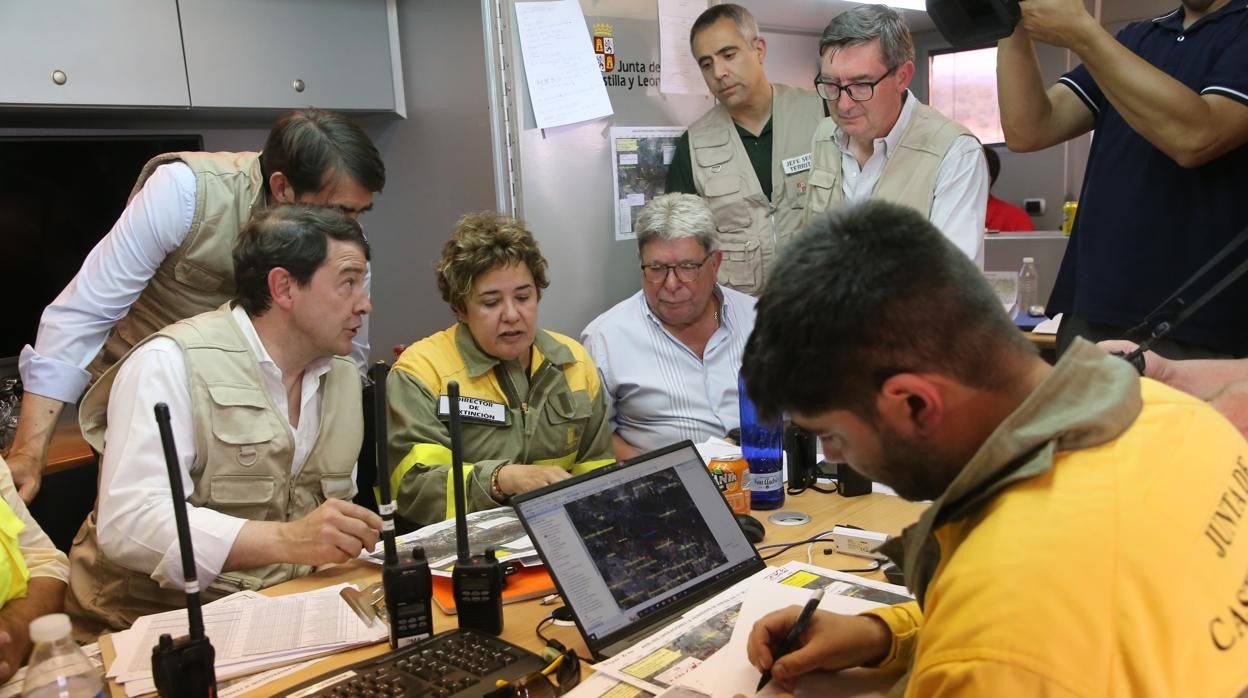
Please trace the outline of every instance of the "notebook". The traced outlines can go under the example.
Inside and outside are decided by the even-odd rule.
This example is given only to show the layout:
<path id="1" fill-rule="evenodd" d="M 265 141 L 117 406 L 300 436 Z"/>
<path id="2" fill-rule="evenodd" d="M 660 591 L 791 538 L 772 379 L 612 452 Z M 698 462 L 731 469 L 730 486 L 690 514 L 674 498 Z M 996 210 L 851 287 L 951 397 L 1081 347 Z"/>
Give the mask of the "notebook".
<path id="1" fill-rule="evenodd" d="M 686 441 L 512 498 L 512 503 L 595 659 L 610 657 L 694 606 L 765 567 L 763 561 L 746 538 L 692 442 Z"/>

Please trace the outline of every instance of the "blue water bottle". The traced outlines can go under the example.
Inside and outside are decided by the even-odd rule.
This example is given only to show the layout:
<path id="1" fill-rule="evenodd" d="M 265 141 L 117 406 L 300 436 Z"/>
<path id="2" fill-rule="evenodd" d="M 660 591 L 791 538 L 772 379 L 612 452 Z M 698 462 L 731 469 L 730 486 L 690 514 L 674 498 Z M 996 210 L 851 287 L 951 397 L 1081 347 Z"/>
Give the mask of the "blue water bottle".
<path id="1" fill-rule="evenodd" d="M 773 423 L 760 422 L 752 401 L 748 398 L 743 378 L 738 376 L 738 392 L 741 435 L 741 443 L 743 454 L 749 465 L 751 496 L 751 508 L 758 510 L 777 509 L 783 505 L 785 497 L 782 467 L 783 423 L 781 419 Z"/>

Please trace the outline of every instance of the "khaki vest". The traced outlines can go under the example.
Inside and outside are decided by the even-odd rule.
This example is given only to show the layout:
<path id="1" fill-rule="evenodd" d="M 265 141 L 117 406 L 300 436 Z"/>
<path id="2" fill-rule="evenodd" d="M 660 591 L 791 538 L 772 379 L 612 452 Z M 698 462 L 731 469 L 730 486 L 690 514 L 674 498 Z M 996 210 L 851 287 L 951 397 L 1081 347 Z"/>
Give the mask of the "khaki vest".
<path id="1" fill-rule="evenodd" d="M 772 196 L 770 202 L 765 194 L 730 115 L 721 105 L 716 105 L 688 129 L 692 169 L 696 188 L 712 209 L 724 254 L 718 277 L 720 283 L 744 293 L 759 295 L 780 247 L 801 228 L 809 163 L 796 163 L 801 170 L 786 175 L 784 161 L 810 155 L 811 138 L 822 119 L 822 100 L 812 91 L 773 84 L 772 138 Z"/>
<path id="2" fill-rule="evenodd" d="M 131 194 L 132 200 L 158 166 L 179 160 L 191 167 L 196 179 L 196 199 L 192 223 L 184 242 L 163 260 L 153 277 L 122 319 L 111 330 L 103 347 L 88 367 L 94 382 L 142 339 L 172 323 L 214 309 L 231 298 L 235 291 L 232 251 L 239 233 L 249 219 L 253 210 L 263 206 L 264 189 L 258 153 L 216 153 L 182 152 L 160 155 L 150 160 L 142 170 Z"/>
<path id="3" fill-rule="evenodd" d="M 181 321 L 151 336 L 171 337 L 182 348 L 187 370 L 196 453 L 191 476 L 195 488 L 187 502 L 235 517 L 261 521 L 291 521 L 305 516 L 329 498 L 348 499 L 354 494 L 353 471 L 364 433 L 359 374 L 352 360 L 335 356 L 331 370 L 321 378 L 321 422 L 318 437 L 302 469 L 292 476 L 293 434 L 263 388 L 258 361 L 226 305 L 217 310 Z M 92 622 L 117 629 L 127 627 L 139 616 L 185 605 L 182 590 L 160 588 L 149 574 L 132 571 L 109 560 L 99 548 L 94 511 L 80 527 L 70 554 L 71 583 L 66 606 L 85 629 Z M 308 565 L 279 564 L 220 574 L 201 595 L 207 602 L 239 590 L 264 588 L 310 572 Z M 89 444 L 103 451 L 109 394 L 122 359 L 87 392 L 80 409 L 80 425 Z M 139 412 L 146 419 L 147 408 Z"/>
<path id="4" fill-rule="evenodd" d="M 958 137 L 971 134 L 969 130 L 922 103 L 917 104 L 894 152 L 889 157 L 871 198 L 886 200 L 913 208 L 929 218 L 941 162 Z M 842 172 L 842 154 L 837 145 L 838 128 L 831 117 L 823 120 L 815 134 L 812 149 L 813 164 L 809 179 L 808 200 L 805 210 L 806 221 L 843 201 Z"/>

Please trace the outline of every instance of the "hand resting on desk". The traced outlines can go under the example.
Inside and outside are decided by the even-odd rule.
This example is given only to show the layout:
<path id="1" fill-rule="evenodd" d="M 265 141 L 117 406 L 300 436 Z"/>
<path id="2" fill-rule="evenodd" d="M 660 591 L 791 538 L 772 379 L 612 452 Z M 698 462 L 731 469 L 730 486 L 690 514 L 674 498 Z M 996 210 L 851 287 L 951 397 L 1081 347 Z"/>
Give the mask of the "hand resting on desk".
<path id="1" fill-rule="evenodd" d="M 559 466 L 526 464 L 507 464 L 500 467 L 498 478 L 499 489 L 508 497 L 526 492 L 570 478 L 571 474 Z"/>
<path id="2" fill-rule="evenodd" d="M 877 663 L 886 657 L 892 646 L 891 632 L 883 621 L 872 615 L 843 615 L 821 610 L 815 612 L 805 630 L 799 637 L 797 648 L 776 661 L 772 651 L 781 644 L 801 613 L 802 607 L 795 605 L 766 615 L 755 624 L 749 635 L 747 647 L 749 661 L 761 671 L 770 670 L 774 681 L 786 691 L 793 692 L 798 676 L 817 670 L 833 671 Z"/>

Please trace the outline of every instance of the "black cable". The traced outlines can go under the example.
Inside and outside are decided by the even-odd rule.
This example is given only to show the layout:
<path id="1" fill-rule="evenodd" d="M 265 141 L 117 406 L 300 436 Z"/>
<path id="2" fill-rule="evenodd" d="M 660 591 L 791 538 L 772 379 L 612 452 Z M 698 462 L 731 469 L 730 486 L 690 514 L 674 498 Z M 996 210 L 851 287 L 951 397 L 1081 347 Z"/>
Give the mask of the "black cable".
<path id="1" fill-rule="evenodd" d="M 760 553 L 766 549 L 779 548 L 781 549 L 772 554 L 761 556 L 764 561 L 772 559 L 783 554 L 792 548 L 817 542 L 829 540 L 823 536 L 829 536 L 833 533 L 830 530 L 821 532 L 812 537 L 799 541 L 787 543 L 777 543 L 759 546 L 755 547 Z"/>
<path id="2" fill-rule="evenodd" d="M 543 642 L 546 647 L 564 648 L 564 645 L 557 640 L 547 637 L 542 633 L 542 629 L 549 623 L 554 623 L 554 617 L 552 613 L 540 621 L 535 628 L 535 635 Z M 577 656 L 580 661 L 588 663 L 593 663 L 593 659 L 582 656 L 577 652 Z"/>

